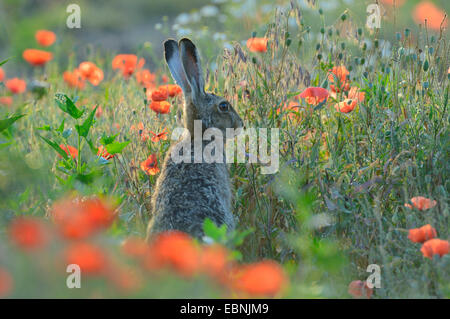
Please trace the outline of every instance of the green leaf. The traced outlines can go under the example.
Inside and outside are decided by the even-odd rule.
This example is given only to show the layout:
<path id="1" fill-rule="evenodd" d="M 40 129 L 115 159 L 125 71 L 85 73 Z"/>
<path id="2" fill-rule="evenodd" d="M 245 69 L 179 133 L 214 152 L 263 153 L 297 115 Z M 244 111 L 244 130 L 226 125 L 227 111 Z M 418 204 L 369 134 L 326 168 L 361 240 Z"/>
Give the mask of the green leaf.
<path id="1" fill-rule="evenodd" d="M 84 110 L 80 110 L 76 107 L 74 103 L 66 94 L 58 93 L 56 94 L 55 95 L 55 100 L 60 109 L 66 113 L 68 113 L 72 118 L 77 119 L 81 117 L 84 113 Z"/>
<path id="2" fill-rule="evenodd" d="M 24 114 L 20 115 L 12 116 L 12 117 L 0 120 L 0 132 L 1 132 L 6 129 L 10 126 L 16 121 L 22 117 L 26 115 Z"/>
<path id="3" fill-rule="evenodd" d="M 92 126 L 94 122 L 94 119 L 95 113 L 98 107 L 98 104 L 85 120 L 82 125 L 75 125 L 75 127 L 79 135 L 86 138 L 89 132 L 89 131 Z"/>
<path id="4" fill-rule="evenodd" d="M 209 237 L 215 241 L 215 242 L 222 243 L 226 241 L 227 228 L 228 227 L 224 224 L 219 227 L 211 220 L 211 219 L 207 218 L 204 221 L 203 228 L 204 232 L 207 237 Z"/>
<path id="5" fill-rule="evenodd" d="M 68 159 L 68 155 L 67 154 L 59 145 L 52 141 L 38 134 L 38 136 L 42 139 L 56 151 L 65 159 Z"/>
<path id="6" fill-rule="evenodd" d="M 105 146 L 112 143 L 118 135 L 120 133 L 117 133 L 117 134 L 109 136 L 103 135 L 101 139 L 100 138 L 100 143 Z"/>
<path id="7" fill-rule="evenodd" d="M 0 62 L 0 66 L 1 66 L 9 61 L 12 57 L 9 58 Z"/>
<path id="8" fill-rule="evenodd" d="M 65 124 L 65 119 L 63 119 L 61 124 L 58 128 L 57 131 L 61 133 L 63 133 Z"/>
<path id="9" fill-rule="evenodd" d="M 114 142 L 106 145 L 106 149 L 108 153 L 112 154 L 121 153 L 121 152 L 130 142 L 131 141 L 128 141 L 124 142 Z"/>
<path id="10" fill-rule="evenodd" d="M 45 125 L 36 129 L 39 129 L 37 130 L 51 131 L 51 129 L 50 125 Z"/>

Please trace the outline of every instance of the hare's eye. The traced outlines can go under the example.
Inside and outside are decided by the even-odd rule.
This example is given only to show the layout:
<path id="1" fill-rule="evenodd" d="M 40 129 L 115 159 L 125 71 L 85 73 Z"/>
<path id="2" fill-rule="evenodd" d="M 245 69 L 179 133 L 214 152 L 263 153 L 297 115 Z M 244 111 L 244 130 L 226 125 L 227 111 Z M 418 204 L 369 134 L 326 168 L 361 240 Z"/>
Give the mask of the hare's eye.
<path id="1" fill-rule="evenodd" d="M 229 109 L 229 102 L 223 101 L 225 102 L 221 102 L 218 106 L 220 111 L 223 112 L 227 112 Z"/>

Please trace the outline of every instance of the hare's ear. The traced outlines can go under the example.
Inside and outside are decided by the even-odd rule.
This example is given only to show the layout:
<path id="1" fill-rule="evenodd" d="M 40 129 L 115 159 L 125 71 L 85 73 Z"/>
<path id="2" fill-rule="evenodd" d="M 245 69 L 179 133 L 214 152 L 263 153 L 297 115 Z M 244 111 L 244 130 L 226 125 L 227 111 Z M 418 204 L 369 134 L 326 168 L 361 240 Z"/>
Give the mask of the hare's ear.
<path id="1" fill-rule="evenodd" d="M 181 61 L 180 56 L 179 47 L 176 41 L 172 39 L 169 39 L 164 42 L 165 59 L 168 66 L 171 74 L 176 83 L 181 87 L 185 95 L 190 94 L 191 92 L 191 88 L 187 79 L 186 74 Z"/>
<path id="2" fill-rule="evenodd" d="M 186 38 L 180 40 L 179 44 L 181 60 L 186 76 L 186 78 L 192 90 L 192 96 L 193 100 L 197 100 L 205 95 L 204 86 L 204 81 L 201 67 L 201 63 L 199 54 L 195 46 L 192 41 Z"/>

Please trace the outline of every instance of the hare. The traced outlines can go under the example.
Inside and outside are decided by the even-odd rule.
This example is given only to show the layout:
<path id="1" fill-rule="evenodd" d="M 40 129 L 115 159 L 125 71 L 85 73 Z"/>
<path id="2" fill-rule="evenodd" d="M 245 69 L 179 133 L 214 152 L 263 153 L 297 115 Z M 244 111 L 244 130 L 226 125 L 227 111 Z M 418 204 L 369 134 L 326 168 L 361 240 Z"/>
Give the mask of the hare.
<path id="1" fill-rule="evenodd" d="M 184 99 L 183 120 L 186 133 L 168 151 L 163 164 L 160 175 L 157 180 L 151 204 L 153 215 L 147 230 L 147 239 L 156 233 L 172 230 L 179 230 L 199 239 L 203 237 L 203 224 L 205 219 L 209 218 L 218 226 L 226 224 L 229 231 L 235 229 L 235 223 L 231 209 L 232 196 L 228 170 L 225 161 L 207 162 L 203 160 L 196 163 L 194 159 L 194 139 L 201 138 L 202 151 L 208 142 L 203 141 L 202 137 L 194 136 L 194 121 L 200 124 L 202 136 L 205 129 L 214 128 L 220 130 L 223 136 L 227 136 L 226 129 L 231 127 L 237 131 L 243 127 L 243 121 L 227 100 L 214 94 L 205 92 L 199 53 L 191 40 L 184 38 L 178 42 L 171 39 L 164 41 L 165 59 L 172 76 L 178 85 L 182 88 Z M 180 148 L 181 145 L 190 145 L 186 152 L 191 161 L 174 161 L 173 156 L 174 148 Z"/>

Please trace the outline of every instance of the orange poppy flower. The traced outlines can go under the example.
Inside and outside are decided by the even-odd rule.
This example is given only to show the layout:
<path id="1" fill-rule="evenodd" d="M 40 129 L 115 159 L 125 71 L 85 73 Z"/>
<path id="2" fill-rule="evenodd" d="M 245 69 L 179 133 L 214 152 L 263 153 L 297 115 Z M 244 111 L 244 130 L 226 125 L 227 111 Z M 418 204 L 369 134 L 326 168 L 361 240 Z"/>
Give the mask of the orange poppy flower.
<path id="1" fill-rule="evenodd" d="M 107 257 L 103 250 L 99 247 L 90 243 L 86 243 L 80 242 L 70 245 L 65 252 L 65 261 L 67 264 L 75 264 L 79 266 L 83 274 L 101 274 L 106 270 L 108 262 Z"/>
<path id="2" fill-rule="evenodd" d="M 139 61 L 137 56 L 132 54 L 120 54 L 113 58 L 112 65 L 113 70 L 117 69 L 121 70 L 124 77 L 127 78 L 133 74 L 136 70 L 137 69 L 141 69 L 145 63 L 145 61 L 142 57 Z"/>
<path id="3" fill-rule="evenodd" d="M 426 225 L 419 228 L 411 229 L 410 228 L 408 237 L 412 242 L 421 243 L 422 243 L 437 236 L 436 230 L 429 224 Z"/>
<path id="4" fill-rule="evenodd" d="M 363 102 L 365 98 L 365 92 L 360 92 L 359 88 L 357 87 L 351 87 L 347 95 L 348 99 L 356 100 L 358 102 Z"/>
<path id="5" fill-rule="evenodd" d="M 137 83 L 145 87 L 153 87 L 156 79 L 156 75 L 152 73 L 147 69 L 142 69 L 144 70 L 137 71 L 135 75 L 136 75 L 136 77 Z"/>
<path id="6" fill-rule="evenodd" d="M 104 79 L 104 75 L 102 70 L 95 65 L 94 63 L 85 61 L 85 62 L 80 63 L 78 69 L 80 72 L 83 79 L 87 79 L 92 85 L 97 86 Z"/>
<path id="7" fill-rule="evenodd" d="M 175 84 L 168 84 L 160 86 L 161 89 L 164 89 L 168 91 L 169 98 L 170 97 L 174 97 L 182 93 L 182 88 L 179 86 Z"/>
<path id="8" fill-rule="evenodd" d="M 167 100 L 169 93 L 168 89 L 165 87 L 159 87 L 157 88 L 151 92 L 150 96 L 152 101 L 154 101 L 158 102 Z"/>
<path id="9" fill-rule="evenodd" d="M 165 130 L 167 129 L 165 129 L 160 133 L 156 134 L 152 131 L 149 132 L 154 136 L 151 139 L 151 141 L 156 143 L 160 141 L 161 140 L 165 141 L 166 139 L 167 141 L 167 132 Z"/>
<path id="10" fill-rule="evenodd" d="M 103 145 L 100 145 L 98 148 L 97 156 L 100 156 L 106 160 L 109 160 L 115 157 L 115 155 L 113 154 L 108 153 L 106 149 Z"/>
<path id="11" fill-rule="evenodd" d="M 382 0 L 380 1 L 384 4 L 391 5 L 393 6 L 395 1 L 395 5 L 398 7 L 401 7 L 405 2 L 407 0 Z"/>
<path id="12" fill-rule="evenodd" d="M 95 116 L 96 118 L 100 118 L 102 115 L 103 114 L 103 110 L 101 106 L 99 105 L 97 108 L 96 113 L 95 111 Z M 98 105 L 95 105 L 91 108 L 96 109 L 94 108 Z"/>
<path id="13" fill-rule="evenodd" d="M 67 145 L 67 149 L 65 144 L 59 144 L 60 148 L 69 156 L 70 156 L 75 159 L 79 156 L 77 148 L 74 147 L 70 145 Z M 58 155 L 61 157 L 59 154 Z"/>
<path id="14" fill-rule="evenodd" d="M 435 238 L 436 239 L 431 239 L 425 242 L 422 246 L 421 251 L 424 257 L 432 259 L 434 255 L 438 255 L 441 257 L 449 253 L 450 246 L 448 241 Z"/>
<path id="15" fill-rule="evenodd" d="M 93 198 L 82 201 L 80 198 L 65 198 L 54 203 L 50 211 L 53 221 L 58 228 L 58 230 L 62 236 L 68 239 L 82 239 L 110 226 L 114 220 L 116 216 L 114 207 L 105 201 L 98 198 Z"/>
<path id="16" fill-rule="evenodd" d="M 166 101 L 152 101 L 149 106 L 151 109 L 157 113 L 162 114 L 166 114 L 170 112 L 170 103 Z"/>
<path id="17" fill-rule="evenodd" d="M 354 297 L 355 298 L 363 298 L 367 299 L 371 298 L 371 297 L 373 293 L 373 289 L 369 288 L 366 283 L 360 280 L 355 280 L 350 283 L 348 287 L 348 293 Z"/>
<path id="18" fill-rule="evenodd" d="M 50 46 L 56 41 L 56 36 L 54 32 L 46 30 L 38 30 L 35 34 L 35 38 L 36 40 L 40 45 L 45 47 Z"/>
<path id="19" fill-rule="evenodd" d="M 317 105 L 322 102 L 328 98 L 329 94 L 328 90 L 325 89 L 320 87 L 307 87 L 299 96 L 300 98 L 304 98 L 308 104 Z"/>
<path id="20" fill-rule="evenodd" d="M 234 273 L 232 280 L 232 285 L 236 290 L 241 291 L 250 295 L 265 296 L 274 296 L 281 292 L 287 283 L 287 278 L 281 266 L 276 262 L 269 260 L 263 261 L 243 266 Z"/>
<path id="21" fill-rule="evenodd" d="M 150 270 L 160 269 L 162 267 L 170 267 L 174 269 L 181 275 L 189 277 L 196 273 L 199 267 L 199 252 L 190 236 L 180 231 L 170 231 L 158 234 L 150 244 L 149 254 L 147 254 L 145 261 L 146 267 Z"/>
<path id="22" fill-rule="evenodd" d="M 48 241 L 47 231 L 45 226 L 40 220 L 30 217 L 18 217 L 12 221 L 12 222 L 9 226 L 9 234 L 10 240 L 20 248 L 29 251 L 39 249 L 46 245 Z"/>
<path id="23" fill-rule="evenodd" d="M 159 171 L 157 159 L 155 154 L 151 154 L 146 160 L 140 163 L 140 168 L 148 175 L 156 175 Z"/>
<path id="24" fill-rule="evenodd" d="M 200 260 L 201 269 L 205 272 L 212 277 L 217 279 L 221 281 L 225 279 L 224 275 L 225 275 L 229 262 L 230 258 L 228 250 L 224 247 L 217 244 L 209 246 L 205 246 L 202 250 Z"/>
<path id="25" fill-rule="evenodd" d="M 329 70 L 328 79 L 329 83 L 335 83 L 335 77 L 338 80 L 337 87 L 335 85 L 331 84 L 330 85 L 331 90 L 335 92 L 341 92 L 342 88 L 345 91 L 349 90 L 349 83 L 347 82 L 347 78 L 349 74 L 349 71 L 347 70 L 345 66 L 336 66 Z"/>
<path id="26" fill-rule="evenodd" d="M 256 38 L 251 38 L 247 40 L 246 44 L 250 51 L 253 52 L 266 52 L 267 50 L 268 39 L 266 38 L 260 38 L 254 37 Z"/>
<path id="27" fill-rule="evenodd" d="M 14 94 L 19 94 L 25 92 L 26 88 L 26 83 L 24 80 L 17 78 L 13 78 L 9 80 L 8 79 L 5 83 L 5 86 Z"/>
<path id="28" fill-rule="evenodd" d="M 3 69 L 3 68 L 0 67 L 0 82 L 2 82 L 3 81 L 5 77 L 5 73 Z"/>
<path id="29" fill-rule="evenodd" d="M 276 109 L 277 114 L 282 113 L 280 112 L 285 111 L 288 115 L 289 119 L 293 120 L 292 121 L 301 119 L 298 112 L 299 112 L 299 102 L 297 101 L 290 101 L 290 102 L 281 107 Z"/>
<path id="30" fill-rule="evenodd" d="M 66 71 L 63 74 L 63 79 L 68 86 L 74 88 L 83 89 L 85 85 L 85 82 L 83 77 L 81 73 L 78 69 L 74 69 L 72 72 Z"/>
<path id="31" fill-rule="evenodd" d="M 41 66 L 53 59 L 53 54 L 50 52 L 34 49 L 26 49 L 23 53 L 23 58 L 30 64 L 34 66 Z"/>
<path id="32" fill-rule="evenodd" d="M 121 245 L 121 249 L 122 253 L 128 256 L 138 258 L 144 257 L 146 253 L 147 253 L 149 248 L 149 244 L 143 239 L 138 237 L 129 237 L 123 241 Z"/>
<path id="33" fill-rule="evenodd" d="M 5 269 L 1 267 L 0 268 L 0 298 L 4 297 L 10 294 L 13 289 L 14 284 L 13 279 L 9 272 Z"/>
<path id="34" fill-rule="evenodd" d="M 355 99 L 346 99 L 342 102 L 336 103 L 335 105 L 335 109 L 340 112 L 344 113 L 348 113 L 352 111 L 353 111 L 356 106 L 358 101 Z"/>
<path id="35" fill-rule="evenodd" d="M 13 102 L 13 101 L 12 97 L 8 96 L 2 96 L 4 97 L 0 97 L 0 104 L 8 106 L 11 106 Z"/>
<path id="36" fill-rule="evenodd" d="M 404 206 L 409 208 L 412 209 L 414 205 L 414 207 L 420 210 L 426 210 L 432 208 L 436 206 L 437 202 L 434 200 L 429 199 L 422 196 L 419 196 L 411 198 L 411 201 L 413 205 L 408 204 L 410 203 L 405 203 Z"/>
<path id="37" fill-rule="evenodd" d="M 413 18 L 417 24 L 424 24 L 427 19 L 427 27 L 433 30 L 438 31 L 440 30 L 441 22 L 443 27 L 447 27 L 448 22 L 448 18 L 444 19 L 446 12 L 435 5 L 435 4 L 429 1 L 422 1 L 414 7 Z"/>

